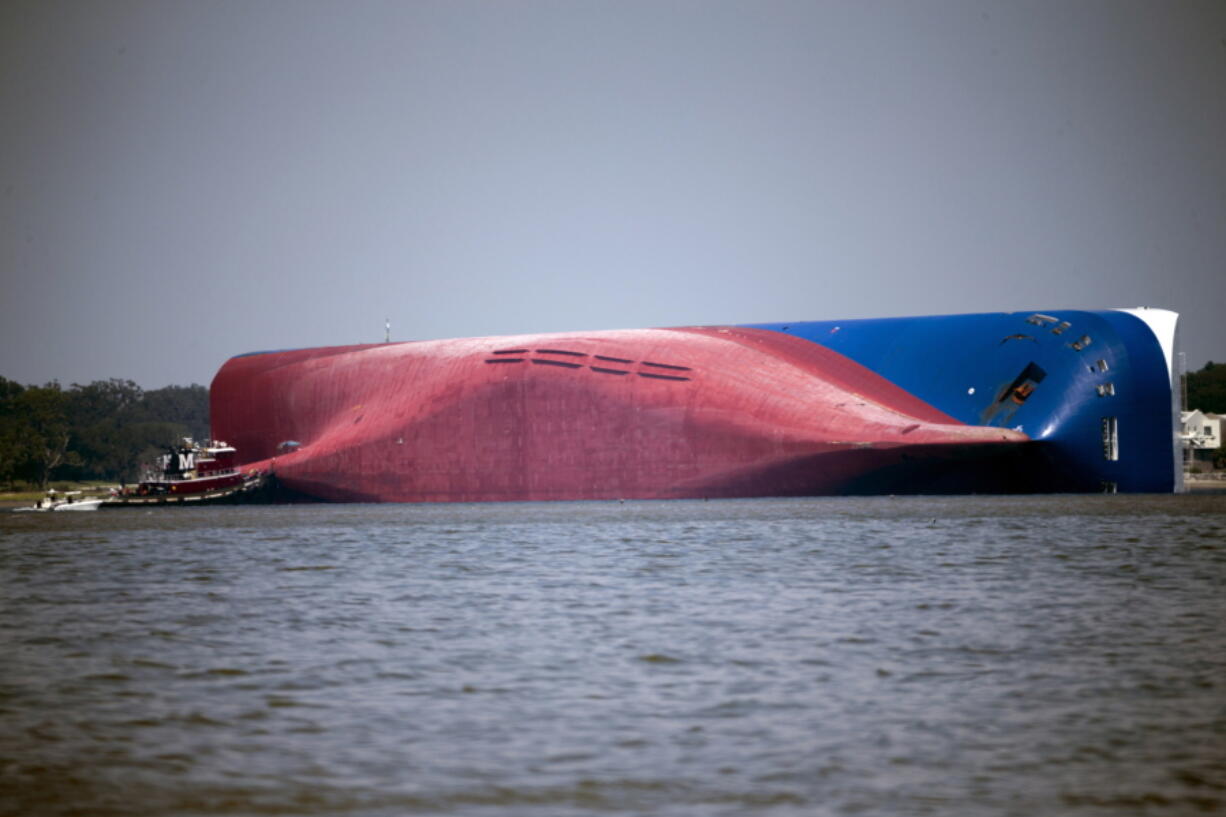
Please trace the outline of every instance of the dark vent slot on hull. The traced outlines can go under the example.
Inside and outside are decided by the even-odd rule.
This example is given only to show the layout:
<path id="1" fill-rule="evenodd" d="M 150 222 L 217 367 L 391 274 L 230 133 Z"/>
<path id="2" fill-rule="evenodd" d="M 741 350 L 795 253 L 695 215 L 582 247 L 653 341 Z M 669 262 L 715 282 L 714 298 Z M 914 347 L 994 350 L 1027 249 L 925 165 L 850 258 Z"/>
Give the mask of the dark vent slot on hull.
<path id="1" fill-rule="evenodd" d="M 493 351 L 493 354 L 498 355 L 513 355 L 511 354 L 520 355 L 525 354 L 530 350 L 524 349 L 505 349 L 503 350 L 497 350 Z"/>
<path id="2" fill-rule="evenodd" d="M 486 359 L 484 362 L 488 364 L 494 364 L 515 363 L 524 362 L 524 358 L 499 358 L 495 359 Z"/>
<path id="3" fill-rule="evenodd" d="M 681 371 L 688 371 L 692 370 L 688 367 L 644 361 L 642 365 L 652 367 L 670 370 Z"/>
<path id="4" fill-rule="evenodd" d="M 691 378 L 685 377 L 642 372 L 638 372 L 639 377 L 664 380 L 677 381 L 689 381 Z"/>
<path id="5" fill-rule="evenodd" d="M 633 362 L 632 360 L 602 355 L 595 355 L 595 358 L 602 361 L 613 362 L 625 364 L 629 364 Z"/>
<path id="6" fill-rule="evenodd" d="M 617 375 L 626 375 L 630 373 L 627 371 L 595 366 L 589 367 L 596 372 Z"/>
<path id="7" fill-rule="evenodd" d="M 543 354 L 564 355 L 578 357 L 587 357 L 587 354 L 573 351 L 554 349 L 537 349 L 536 354 Z"/>
<path id="8" fill-rule="evenodd" d="M 577 369 L 582 368 L 581 364 L 543 359 L 532 359 L 531 363 L 538 365 L 545 365 L 561 367 L 572 369 Z"/>

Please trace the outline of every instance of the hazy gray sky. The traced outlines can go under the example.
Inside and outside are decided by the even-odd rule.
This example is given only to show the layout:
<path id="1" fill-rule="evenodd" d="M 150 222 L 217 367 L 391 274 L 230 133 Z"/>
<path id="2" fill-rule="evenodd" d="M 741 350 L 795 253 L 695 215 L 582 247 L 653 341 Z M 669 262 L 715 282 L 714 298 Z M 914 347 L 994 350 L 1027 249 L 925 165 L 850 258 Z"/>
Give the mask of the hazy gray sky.
<path id="1" fill-rule="evenodd" d="M 1226 358 L 1226 3 L 1216 1 L 883 2 L 632 2 L 304 2 L 300 0 L 225 2 L 2 2 L 0 11 L 0 375 L 26 383 L 128 377 L 147 387 L 208 381 L 229 355 L 255 350 L 382 341 L 387 317 L 395 340 L 527 332 L 1075 307 L 1162 306 L 1180 311 L 1189 367 Z"/>

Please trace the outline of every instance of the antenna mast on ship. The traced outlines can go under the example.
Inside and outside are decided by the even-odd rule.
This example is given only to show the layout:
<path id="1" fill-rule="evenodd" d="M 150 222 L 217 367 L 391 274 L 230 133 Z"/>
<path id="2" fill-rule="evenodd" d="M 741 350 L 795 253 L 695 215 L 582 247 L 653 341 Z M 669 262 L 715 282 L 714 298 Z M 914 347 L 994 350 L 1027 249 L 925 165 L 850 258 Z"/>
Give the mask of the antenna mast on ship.
<path id="1" fill-rule="evenodd" d="M 385 343 L 390 343 L 390 318 L 385 318 Z"/>

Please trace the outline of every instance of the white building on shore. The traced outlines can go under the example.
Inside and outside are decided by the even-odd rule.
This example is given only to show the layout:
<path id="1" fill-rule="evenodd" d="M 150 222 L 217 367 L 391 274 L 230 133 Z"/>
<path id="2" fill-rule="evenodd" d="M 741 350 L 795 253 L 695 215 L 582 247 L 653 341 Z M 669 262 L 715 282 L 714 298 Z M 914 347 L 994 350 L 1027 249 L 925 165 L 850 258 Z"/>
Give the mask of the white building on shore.
<path id="1" fill-rule="evenodd" d="M 1186 453 L 1185 461 L 1189 464 L 1196 462 L 1206 462 L 1211 464 L 1222 442 L 1222 415 L 1195 410 L 1181 412 L 1181 437 Z"/>

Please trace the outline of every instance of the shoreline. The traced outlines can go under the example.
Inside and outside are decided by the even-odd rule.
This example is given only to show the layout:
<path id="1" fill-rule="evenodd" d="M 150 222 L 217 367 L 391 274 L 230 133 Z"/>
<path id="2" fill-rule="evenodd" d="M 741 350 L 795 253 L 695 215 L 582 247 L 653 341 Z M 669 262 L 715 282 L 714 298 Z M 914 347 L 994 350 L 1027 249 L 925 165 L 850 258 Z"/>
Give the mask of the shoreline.
<path id="1" fill-rule="evenodd" d="M 1185 479 L 1185 490 L 1184 495 L 1191 494 L 1203 495 L 1208 494 L 1226 494 L 1226 479 Z M 0 495 L 0 511 L 8 511 L 18 508 L 30 506 L 42 496 L 36 495 L 29 497 L 17 497 Z M 1169 496 L 1177 496 L 1181 495 L 1173 493 Z"/>

